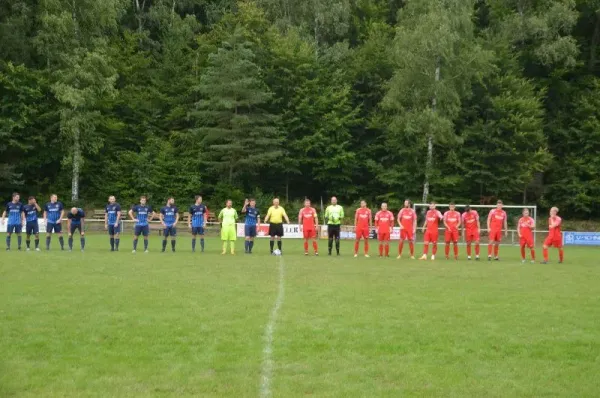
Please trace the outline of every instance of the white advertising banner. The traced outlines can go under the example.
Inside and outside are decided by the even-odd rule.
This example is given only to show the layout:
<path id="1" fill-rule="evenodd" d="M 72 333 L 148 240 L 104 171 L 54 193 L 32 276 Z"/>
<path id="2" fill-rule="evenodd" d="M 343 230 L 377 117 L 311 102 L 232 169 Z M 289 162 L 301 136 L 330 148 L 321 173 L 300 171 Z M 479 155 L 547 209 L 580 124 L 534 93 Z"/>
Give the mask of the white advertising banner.
<path id="1" fill-rule="evenodd" d="M 38 218 L 39 232 L 41 233 L 45 233 L 46 231 L 46 225 L 43 221 L 43 218 Z M 7 232 L 7 224 L 8 220 L 6 218 L 4 222 L 5 223 L 0 224 L 0 233 L 4 233 Z M 24 225 L 22 228 L 22 233 L 26 233 L 26 229 Z"/>
<path id="2" fill-rule="evenodd" d="M 302 238 L 303 235 L 298 224 L 284 224 L 284 234 L 283 238 Z M 269 224 L 262 224 L 257 227 L 257 238 L 265 237 L 269 237 L 268 230 L 269 232 Z M 237 234 L 238 237 L 245 237 L 245 224 L 241 223 L 236 224 Z"/>

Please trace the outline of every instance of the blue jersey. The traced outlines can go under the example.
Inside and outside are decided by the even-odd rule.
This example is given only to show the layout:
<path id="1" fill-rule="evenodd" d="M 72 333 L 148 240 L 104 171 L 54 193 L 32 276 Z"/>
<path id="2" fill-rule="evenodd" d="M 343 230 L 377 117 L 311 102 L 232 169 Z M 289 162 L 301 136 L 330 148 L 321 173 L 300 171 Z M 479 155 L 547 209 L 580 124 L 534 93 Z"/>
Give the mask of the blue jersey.
<path id="1" fill-rule="evenodd" d="M 78 208 L 78 212 L 75 215 L 70 212 L 69 211 L 68 217 L 71 221 L 71 225 L 81 225 L 81 221 L 84 217 L 85 219 L 85 214 L 83 210 L 80 208 Z"/>
<path id="2" fill-rule="evenodd" d="M 44 207 L 44 211 L 46 212 L 47 216 L 47 222 L 51 224 L 55 224 L 60 218 L 62 210 L 63 212 L 64 207 L 62 203 L 61 202 L 57 202 L 53 203 L 52 202 L 48 202 Z"/>
<path id="3" fill-rule="evenodd" d="M 8 216 L 8 225 L 21 225 L 21 220 L 22 212 L 24 212 L 24 206 L 19 202 L 15 203 L 10 201 L 6 206 L 6 212 Z"/>
<path id="4" fill-rule="evenodd" d="M 260 217 L 260 213 L 258 209 L 255 207 L 251 207 L 247 206 L 246 209 L 245 225 L 248 226 L 256 226 L 258 217 Z"/>
<path id="5" fill-rule="evenodd" d="M 37 222 L 38 218 L 38 214 L 37 209 L 35 205 L 29 205 L 29 204 L 24 206 L 24 211 L 26 215 L 26 219 L 27 223 L 32 222 Z"/>
<path id="6" fill-rule="evenodd" d="M 170 227 L 174 225 L 176 218 L 177 213 L 178 215 L 178 210 L 176 206 L 166 206 L 160 209 L 160 211 L 163 216 L 163 220 L 166 225 Z"/>
<path id="7" fill-rule="evenodd" d="M 205 216 L 208 212 L 208 211 L 207 207 L 203 204 L 199 204 L 201 205 L 195 205 L 191 206 L 189 210 L 190 214 L 192 217 L 192 227 L 198 228 L 199 227 L 203 227 L 205 222 Z"/>
<path id="8" fill-rule="evenodd" d="M 137 205 L 133 207 L 132 211 L 136 214 L 136 218 L 139 219 L 135 226 L 148 226 L 149 224 L 149 219 L 152 214 L 152 209 L 150 206 L 146 205 Z"/>
<path id="9" fill-rule="evenodd" d="M 110 204 L 111 203 L 107 204 L 105 208 L 105 212 L 108 216 L 108 218 L 107 222 L 109 225 L 113 225 L 117 222 L 117 218 L 118 214 L 117 213 L 121 211 L 121 207 L 118 203 Z"/>

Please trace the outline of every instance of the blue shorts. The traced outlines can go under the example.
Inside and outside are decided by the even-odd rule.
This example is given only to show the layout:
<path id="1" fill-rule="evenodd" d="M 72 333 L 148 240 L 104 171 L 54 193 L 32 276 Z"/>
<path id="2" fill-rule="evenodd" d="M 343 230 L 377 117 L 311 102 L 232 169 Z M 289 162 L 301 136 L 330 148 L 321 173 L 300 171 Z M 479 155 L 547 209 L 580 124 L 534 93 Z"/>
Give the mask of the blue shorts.
<path id="1" fill-rule="evenodd" d="M 39 226 L 37 221 L 33 221 L 31 222 L 27 222 L 26 225 L 26 234 L 28 235 L 32 235 L 32 234 L 36 235 L 39 234 Z"/>
<path id="2" fill-rule="evenodd" d="M 192 227 L 192 235 L 203 235 L 205 234 L 204 227 Z"/>
<path id="3" fill-rule="evenodd" d="M 176 227 L 172 226 L 168 226 L 162 230 L 165 238 L 169 236 L 174 237 L 177 235 L 177 231 Z"/>
<path id="4" fill-rule="evenodd" d="M 46 232 L 49 233 L 53 233 L 51 232 L 57 233 L 61 233 L 62 231 L 62 224 L 60 223 L 52 223 L 48 222 L 46 228 Z"/>
<path id="5" fill-rule="evenodd" d="M 257 235 L 257 226 L 255 225 L 245 225 L 245 237 L 256 237 Z"/>
<path id="6" fill-rule="evenodd" d="M 80 234 L 83 234 L 83 231 L 80 224 L 75 225 L 71 224 L 70 233 L 72 235 L 74 234 L 76 230 L 79 230 Z"/>
<path id="7" fill-rule="evenodd" d="M 7 233 L 11 234 L 12 233 L 20 234 L 22 231 L 22 225 L 20 224 L 8 224 L 7 227 Z"/>
<path id="8" fill-rule="evenodd" d="M 146 238 L 149 234 L 149 227 L 148 225 L 144 226 L 137 225 L 135 226 L 134 235 L 137 237 L 141 235 L 145 236 Z"/>
<path id="9" fill-rule="evenodd" d="M 114 226 L 114 224 L 110 225 L 108 225 L 108 234 L 111 235 L 119 234 L 120 232 L 120 222 L 118 226 Z"/>

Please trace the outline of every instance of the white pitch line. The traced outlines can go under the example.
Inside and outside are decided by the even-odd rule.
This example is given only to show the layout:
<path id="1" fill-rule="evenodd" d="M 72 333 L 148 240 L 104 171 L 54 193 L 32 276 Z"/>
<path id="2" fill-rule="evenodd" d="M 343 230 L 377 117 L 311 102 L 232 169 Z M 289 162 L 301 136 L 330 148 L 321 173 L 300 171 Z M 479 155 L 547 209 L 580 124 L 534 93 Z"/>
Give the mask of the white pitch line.
<path id="1" fill-rule="evenodd" d="M 282 256 L 279 256 L 279 276 L 278 293 L 267 324 L 265 328 L 264 340 L 265 344 L 263 351 L 263 359 L 261 377 L 260 398 L 267 398 L 272 396 L 271 387 L 272 376 L 273 374 L 274 361 L 272 357 L 273 349 L 274 332 L 279 310 L 283 304 L 285 289 L 285 264 Z"/>

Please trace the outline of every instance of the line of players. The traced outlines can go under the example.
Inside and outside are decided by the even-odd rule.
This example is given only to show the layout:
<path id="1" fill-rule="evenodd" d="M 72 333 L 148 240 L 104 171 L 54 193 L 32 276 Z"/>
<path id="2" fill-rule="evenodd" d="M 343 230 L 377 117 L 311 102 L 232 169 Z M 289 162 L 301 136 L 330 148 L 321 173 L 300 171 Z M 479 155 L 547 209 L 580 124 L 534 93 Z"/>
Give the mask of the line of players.
<path id="1" fill-rule="evenodd" d="M 400 236 L 397 259 L 401 259 L 405 242 L 409 243 L 410 257 L 414 259 L 414 242 L 417 226 L 417 216 L 410 201 L 406 199 L 396 218 L 384 202 L 374 218 L 364 199 L 355 213 L 355 233 L 354 257 L 358 256 L 360 240 L 364 240 L 364 255 L 369 258 L 369 236 L 374 222 L 379 243 L 379 257 L 389 256 L 390 236 L 396 220 L 400 228 Z M 454 256 L 458 258 L 458 242 L 461 230 L 467 245 L 467 259 L 471 260 L 472 246 L 475 246 L 475 261 L 480 259 L 480 223 L 479 214 L 467 205 L 463 214 L 457 212 L 454 204 L 443 214 L 436 209 L 436 204 L 432 201 L 422 228 L 424 232 L 424 251 L 421 260 L 427 260 L 430 244 L 432 248 L 431 260 L 436 258 L 439 235 L 439 221 L 444 223 L 445 257 L 449 258 L 452 243 Z M 35 236 L 35 250 L 39 251 L 39 236 L 38 213 L 42 211 L 34 197 L 29 197 L 27 205 L 21 205 L 19 193 L 15 193 L 2 215 L 1 224 L 8 215 L 6 250 L 10 250 L 12 233 L 18 234 L 18 250 L 21 250 L 21 229 L 25 225 L 27 250 L 30 250 L 31 235 Z M 502 232 L 507 235 L 507 216 L 502 201 L 497 201 L 497 207 L 488 212 L 487 225 L 489 233 L 488 260 L 499 260 L 499 248 L 502 238 Z M 157 216 L 143 195 L 139 203 L 131 208 L 128 213 L 130 219 L 135 223 L 133 246 L 133 253 L 137 251 L 139 236 L 144 237 L 144 251 L 148 253 L 149 222 Z M 50 249 L 52 233 L 58 234 L 60 246 L 64 251 L 64 242 L 62 234 L 62 221 L 65 211 L 55 194 L 43 208 L 43 221 L 46 226 L 46 250 Z M 305 255 L 308 255 L 309 241 L 312 241 L 314 253 L 318 255 L 317 233 L 319 229 L 317 213 L 307 198 L 298 215 L 298 222 L 303 233 Z M 162 252 L 166 250 L 169 236 L 172 252 L 176 247 L 177 226 L 180 217 L 174 198 L 170 197 L 158 214 L 163 230 Z M 195 203 L 189 208 L 188 227 L 192 233 L 192 251 L 196 251 L 196 241 L 199 236 L 201 251 L 205 251 L 204 228 L 208 219 L 208 209 L 202 202 L 202 196 L 196 196 Z M 275 241 L 280 251 L 282 247 L 283 221 L 290 222 L 287 214 L 276 197 L 264 220 L 269 223 L 270 249 L 273 254 Z M 221 238 L 223 242 L 223 255 L 229 245 L 232 255 L 235 251 L 237 213 L 229 199 L 218 216 L 221 226 Z M 111 251 L 119 251 L 122 211 L 114 196 L 110 196 L 105 209 L 105 228 L 109 233 Z M 340 226 L 344 215 L 343 208 L 337 204 L 337 199 L 333 197 L 325 212 L 329 241 L 328 249 L 331 256 L 334 240 L 337 254 L 340 254 Z M 524 209 L 518 224 L 522 262 L 526 261 L 526 248 L 530 249 L 531 261 L 536 261 L 533 237 L 535 222 L 529 215 L 529 209 Z M 255 201 L 246 199 L 242 212 L 246 214 L 245 225 L 245 252 L 251 254 L 261 216 Z M 562 246 L 561 219 L 557 214 L 559 210 L 554 206 L 550 211 L 549 232 L 543 246 L 544 263 L 548 261 L 548 247 L 558 247 L 560 263 L 565 259 Z M 79 231 L 81 250 L 85 249 L 85 212 L 80 208 L 73 207 L 67 215 L 69 251 L 73 249 L 73 235 Z"/>

